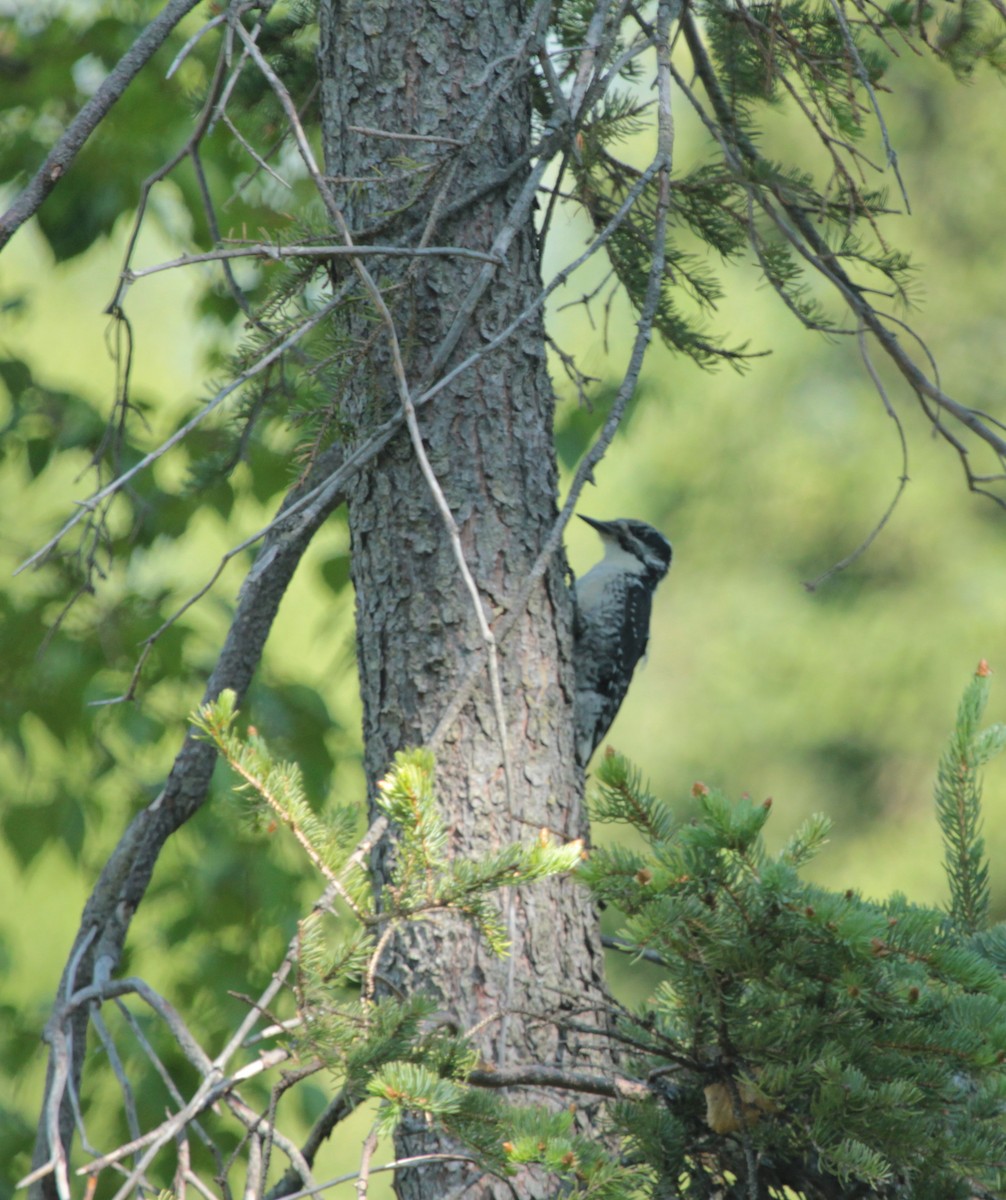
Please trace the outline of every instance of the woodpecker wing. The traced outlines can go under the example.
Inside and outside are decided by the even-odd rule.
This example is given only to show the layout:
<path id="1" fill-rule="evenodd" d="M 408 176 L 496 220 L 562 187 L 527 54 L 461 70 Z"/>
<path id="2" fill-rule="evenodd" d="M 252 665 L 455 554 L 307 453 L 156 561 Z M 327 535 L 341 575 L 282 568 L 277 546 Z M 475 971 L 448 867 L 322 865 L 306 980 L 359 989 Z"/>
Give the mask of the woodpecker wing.
<path id="1" fill-rule="evenodd" d="M 652 585 L 641 576 L 625 576 L 617 595 L 617 611 L 601 604 L 588 612 L 578 605 L 574 630 L 577 643 L 582 647 L 591 647 L 591 654 L 579 656 L 578 663 L 576 701 L 577 755 L 584 766 L 608 731 L 624 699 L 636 665 L 646 652 L 652 604 Z M 583 583 L 590 584 L 586 576 Z"/>
<path id="2" fill-rule="evenodd" d="M 630 576 L 626 581 L 622 619 L 614 631 L 617 635 L 617 645 L 615 659 L 622 671 L 611 673 L 624 675 L 625 687 L 619 700 L 623 698 L 636 665 L 645 654 L 648 645 L 653 593 L 652 586 L 643 578 Z"/>

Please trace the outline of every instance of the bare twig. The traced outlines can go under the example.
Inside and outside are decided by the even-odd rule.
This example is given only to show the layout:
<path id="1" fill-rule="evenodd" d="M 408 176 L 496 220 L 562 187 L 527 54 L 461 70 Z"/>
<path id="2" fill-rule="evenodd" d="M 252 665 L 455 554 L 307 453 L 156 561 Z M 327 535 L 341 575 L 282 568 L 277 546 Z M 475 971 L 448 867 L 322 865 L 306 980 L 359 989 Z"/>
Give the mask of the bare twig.
<path id="1" fill-rule="evenodd" d="M 230 5 L 228 11 L 209 21 L 186 45 L 169 68 L 169 77 L 197 40 L 221 23 L 228 24 L 201 111 L 194 122 L 192 132 L 181 149 L 159 168 L 143 181 L 116 293 L 108 307 L 109 312 L 121 313 L 121 303 L 128 285 L 126 277 L 144 220 L 153 187 L 169 175 L 187 156 L 192 164 L 211 236 L 216 243 L 220 242 L 220 231 L 214 204 L 204 171 L 199 148 L 204 137 L 212 128 L 219 115 L 227 120 L 224 108 L 241 70 L 241 63 L 231 73 L 229 81 L 224 78 L 231 61 L 232 41 L 229 22 L 239 19 L 244 10 L 253 9 L 258 13 L 253 36 L 257 35 L 276 0 L 262 0 L 258 3 L 238 1 Z M 226 284 L 235 301 L 253 325 L 268 332 L 267 326 L 253 312 L 227 261 L 222 261 L 221 266 Z M 236 129 L 229 125 L 235 137 L 244 144 Z M 254 158 L 254 151 L 246 147 Z"/>
<path id="2" fill-rule="evenodd" d="M 366 1200 L 369 1190 L 369 1179 L 371 1171 L 373 1157 L 378 1145 L 378 1131 L 376 1123 L 371 1129 L 364 1141 L 361 1154 L 360 1167 L 356 1181 L 355 1191 L 359 1200 Z"/>
<path id="3" fill-rule="evenodd" d="M 194 152 L 210 126 L 213 108 L 223 82 L 226 58 L 222 51 L 218 57 L 203 106 L 184 145 L 156 170 L 146 177 L 141 185 L 131 231 L 127 243 L 116 291 L 106 307 L 106 312 L 115 313 L 121 311 L 121 302 L 125 288 L 125 273 L 135 250 L 153 188 L 166 177 L 187 157 Z"/>
<path id="4" fill-rule="evenodd" d="M 403 141 L 411 141 L 442 144 L 463 148 L 468 145 L 467 141 L 440 135 L 420 134 L 390 131 L 366 126 L 348 125 L 349 131 L 367 136 Z"/>
<path id="5" fill-rule="evenodd" d="M 90 135 L 186 14 L 197 6 L 198 0 L 171 0 L 161 12 L 134 41 L 94 94 L 80 110 L 29 183 L 0 218 L 0 249 L 4 246 L 20 226 L 33 215 L 66 172 Z"/>
<path id="6" fill-rule="evenodd" d="M 644 1101 L 651 1098 L 653 1091 L 644 1081 L 621 1075 L 595 1074 L 578 1071 L 568 1071 L 542 1064 L 537 1063 L 490 1071 L 477 1070 L 470 1073 L 466 1079 L 474 1086 L 489 1089 L 507 1089 L 517 1087 L 544 1088 L 603 1096 L 623 1100 Z"/>
<path id="7" fill-rule="evenodd" d="M 221 116 L 221 120 L 227 129 L 256 165 L 258 171 L 263 171 L 280 186 L 289 191 L 293 191 L 293 184 L 268 163 L 263 155 L 259 153 L 249 141 L 240 131 L 230 116 L 225 111 Z"/>
<path id="8" fill-rule="evenodd" d="M 503 260 L 496 256 L 462 247 L 438 246 L 414 247 L 387 245 L 355 245 L 335 244 L 324 246 L 274 245 L 259 243 L 253 245 L 237 247 L 224 247 L 201 253 L 182 255 L 169 261 L 138 269 L 124 269 L 123 276 L 128 284 L 161 272 L 191 265 L 240 258 L 252 258 L 280 261 L 284 259 L 309 258 L 325 259 L 355 256 L 374 256 L 407 258 L 430 257 L 447 257 L 468 258 L 503 265 Z"/>
<path id="9" fill-rule="evenodd" d="M 212 128 L 217 121 L 223 118 L 233 92 L 250 60 L 247 48 L 247 41 L 255 42 L 261 32 L 266 17 L 276 1 L 267 0 L 262 6 L 258 20 L 249 31 L 240 26 L 240 19 L 243 14 L 242 8 L 238 6 L 230 6 L 226 14 L 227 20 L 227 38 L 225 48 L 225 55 L 229 65 L 233 58 L 234 35 L 239 25 L 246 39 L 246 44 L 237 62 L 232 68 L 228 79 L 221 91 L 214 107 L 211 123 Z"/>
<path id="10" fill-rule="evenodd" d="M 43 561 L 68 532 L 89 512 L 94 511 L 100 503 L 122 489 L 128 482 L 179 443 L 194 429 L 221 406 L 223 402 L 239 388 L 262 372 L 298 342 L 327 316 L 341 299 L 341 294 L 329 301 L 295 328 L 290 334 L 257 359 L 252 366 L 218 390 L 193 417 L 157 447 L 107 485 L 93 493 L 86 500 L 78 502 L 78 511 L 65 522 L 61 529 L 38 550 L 16 568 L 15 575 Z"/>
<path id="11" fill-rule="evenodd" d="M 226 13 L 222 12 L 210 18 L 202 27 L 189 37 L 175 56 L 165 73 L 165 79 L 169 81 L 198 43 L 213 29 L 226 22 L 228 18 Z"/>
<path id="12" fill-rule="evenodd" d="M 224 1101 L 237 1118 L 253 1133 L 253 1145 L 259 1134 L 265 1134 L 270 1145 L 275 1144 L 288 1158 L 292 1168 L 298 1172 L 306 1185 L 313 1186 L 313 1179 L 309 1165 L 296 1145 L 277 1128 L 275 1124 L 249 1106 L 231 1091 L 224 1097 Z M 261 1196 L 262 1190 L 260 1186 L 254 1193 L 255 1200 Z"/>
<path id="13" fill-rule="evenodd" d="M 469 1163 L 475 1166 L 482 1166 L 471 1154 L 445 1152 L 424 1154 L 403 1157 L 382 1165 L 370 1167 L 370 1174 L 393 1171 L 425 1164 L 440 1162 L 456 1162 Z M 353 1182 L 358 1178 L 358 1172 L 352 1172 L 327 1180 L 316 1186 L 289 1192 L 274 1189 L 269 1193 L 269 1197 L 282 1197 L 286 1200 L 305 1200 L 342 1184 Z"/>
<path id="14" fill-rule="evenodd" d="M 870 356 L 864 330 L 861 324 L 858 337 L 860 352 L 865 366 L 889 417 L 895 422 L 901 450 L 901 472 L 895 493 L 887 508 L 867 536 L 854 550 L 814 579 L 803 584 L 809 592 L 813 592 L 834 575 L 850 566 L 866 551 L 891 518 L 909 481 L 908 467 L 909 455 L 907 440 L 902 423 L 888 396 L 884 386 Z"/>
<path id="15" fill-rule="evenodd" d="M 343 1087 L 331 1100 L 312 1128 L 301 1149 L 301 1153 L 308 1164 L 313 1164 L 316 1155 L 323 1142 L 329 1137 L 334 1128 L 354 1112 L 362 1100 L 354 1090 Z M 298 1191 L 304 1185 L 304 1176 L 290 1169 L 268 1193 L 266 1200 L 279 1200 L 292 1194 L 301 1195 L 313 1194 L 310 1189 L 306 1192 Z M 340 1182 L 350 1181 L 354 1176 L 350 1175 Z M 331 1182 L 322 1187 L 334 1186 Z"/>
<path id="16" fill-rule="evenodd" d="M 140 1137 L 140 1129 L 133 1089 L 113 1038 L 99 1010 L 96 1005 L 91 1015 L 91 1022 L 97 1034 L 120 1090 L 127 1127 L 132 1138 Z M 78 1129 L 81 1135 L 81 1143 L 85 1150 L 92 1152 L 85 1137 L 82 1119 L 78 1119 Z"/>
<path id="17" fill-rule="evenodd" d="M 129 1027 L 133 1037 L 153 1066 L 173 1102 L 180 1107 L 184 1102 L 182 1095 L 160 1057 L 153 1048 L 142 1027 L 128 1007 L 124 1004 L 121 998 L 117 998 L 115 1002 L 123 1019 Z M 191 1126 L 205 1146 L 211 1150 L 217 1159 L 218 1166 L 222 1165 L 218 1150 L 212 1143 L 208 1135 L 200 1122 L 192 1121 Z"/>
<path id="18" fill-rule="evenodd" d="M 885 151 L 886 159 L 897 180 L 905 206 L 906 213 L 911 213 L 911 206 L 906 187 L 899 168 L 897 154 L 893 147 L 881 108 L 853 34 L 846 19 L 841 0 L 828 0 L 831 6 L 842 33 L 846 48 L 860 82 L 867 94 L 877 120 Z"/>
<path id="19" fill-rule="evenodd" d="M 220 1198 L 198 1177 L 188 1168 L 182 1178 L 184 1183 L 192 1186 L 207 1200 L 220 1200 Z M 182 1195 L 180 1195 L 178 1200 L 182 1200 Z"/>
<path id="20" fill-rule="evenodd" d="M 273 1000 L 283 986 L 296 957 L 300 934 L 299 929 L 289 943 L 285 959 L 253 1009 L 245 1018 L 224 1049 L 213 1062 L 221 1067 L 238 1051 L 259 1018 L 261 1013 L 267 1011 Z M 316 902 L 306 920 L 317 919 L 320 913 L 327 910 L 334 896 L 342 889 L 344 881 L 368 859 L 373 848 L 384 834 L 388 826 L 387 818 L 382 816 L 375 819 L 339 872 L 336 880 L 330 882 L 324 893 Z"/>

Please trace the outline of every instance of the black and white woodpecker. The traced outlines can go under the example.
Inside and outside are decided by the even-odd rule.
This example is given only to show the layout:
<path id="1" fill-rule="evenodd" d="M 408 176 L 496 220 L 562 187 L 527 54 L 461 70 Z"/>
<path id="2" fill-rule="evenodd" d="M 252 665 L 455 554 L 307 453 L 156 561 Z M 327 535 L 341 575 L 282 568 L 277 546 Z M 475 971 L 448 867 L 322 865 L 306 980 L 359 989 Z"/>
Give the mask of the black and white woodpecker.
<path id="1" fill-rule="evenodd" d="M 626 695 L 635 668 L 647 649 L 653 593 L 670 568 L 673 547 L 656 528 L 635 519 L 604 521 L 581 517 L 599 533 L 604 546 L 604 557 L 574 584 L 574 658 L 576 678 L 575 711 L 576 755 L 584 767 L 610 727 Z"/>

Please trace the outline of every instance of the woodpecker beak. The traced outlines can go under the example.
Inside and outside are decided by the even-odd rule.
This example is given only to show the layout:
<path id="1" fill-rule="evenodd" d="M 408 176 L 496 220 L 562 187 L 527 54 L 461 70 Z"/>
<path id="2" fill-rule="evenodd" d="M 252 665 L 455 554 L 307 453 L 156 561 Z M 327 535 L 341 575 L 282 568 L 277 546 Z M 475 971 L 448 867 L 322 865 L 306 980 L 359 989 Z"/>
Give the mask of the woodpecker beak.
<path id="1" fill-rule="evenodd" d="M 614 526 L 615 522 L 607 522 L 598 520 L 578 513 L 579 518 L 587 523 L 599 533 L 602 537 L 607 536 L 613 536 L 615 532 Z"/>

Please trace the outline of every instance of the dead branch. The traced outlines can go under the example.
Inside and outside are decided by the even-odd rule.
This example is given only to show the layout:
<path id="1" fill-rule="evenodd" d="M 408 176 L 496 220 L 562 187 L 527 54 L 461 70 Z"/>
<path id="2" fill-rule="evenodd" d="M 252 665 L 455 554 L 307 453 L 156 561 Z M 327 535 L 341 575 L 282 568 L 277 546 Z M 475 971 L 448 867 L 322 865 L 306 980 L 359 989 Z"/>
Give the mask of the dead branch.
<path id="1" fill-rule="evenodd" d="M 0 249 L 6 244 L 21 225 L 35 213 L 69 168 L 90 135 L 104 119 L 135 77 L 169 36 L 184 16 L 196 6 L 199 0 L 170 0 L 163 10 L 141 33 L 80 111 L 60 138 L 32 179 L 0 218 Z"/>

